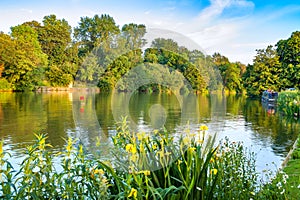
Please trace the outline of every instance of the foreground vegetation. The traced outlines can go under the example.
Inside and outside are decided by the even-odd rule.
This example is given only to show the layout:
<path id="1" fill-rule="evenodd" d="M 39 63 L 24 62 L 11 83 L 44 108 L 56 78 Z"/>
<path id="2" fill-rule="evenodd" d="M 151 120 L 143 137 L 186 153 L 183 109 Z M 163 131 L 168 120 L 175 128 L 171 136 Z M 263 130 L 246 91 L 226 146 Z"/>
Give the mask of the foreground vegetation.
<path id="1" fill-rule="evenodd" d="M 295 148 L 287 165 L 284 169 L 284 171 L 288 174 L 289 178 L 288 183 L 290 187 L 288 189 L 289 192 L 288 199 L 296 199 L 300 197 L 300 136 L 299 134 L 298 140 L 296 144 L 296 148 Z"/>
<path id="2" fill-rule="evenodd" d="M 298 91 L 286 91 L 284 92 L 280 92 L 277 101 L 278 109 L 284 114 L 288 116 L 300 118 L 300 92 Z"/>
<path id="3" fill-rule="evenodd" d="M 187 128 L 186 132 L 180 137 L 175 137 L 164 132 L 156 131 L 149 133 L 131 133 L 125 120 L 112 138 L 113 147 L 112 152 L 115 157 L 109 161 L 100 161 L 87 155 L 82 145 L 70 138 L 66 142 L 65 151 L 55 154 L 51 153 L 51 145 L 46 143 L 46 135 L 36 135 L 36 143 L 27 147 L 24 158 L 20 165 L 20 171 L 15 171 L 9 161 L 10 157 L 8 153 L 3 151 L 3 143 L 0 143 L 0 194 L 2 199 L 287 199 L 288 186 L 286 183 L 288 176 L 280 170 L 275 174 L 266 170 L 263 175 L 257 174 L 255 166 L 255 155 L 243 147 L 243 144 L 225 140 L 216 144 L 214 137 L 207 134 L 207 126 L 202 126 L 194 133 Z M 60 163 L 55 163 L 54 158 L 60 156 Z"/>

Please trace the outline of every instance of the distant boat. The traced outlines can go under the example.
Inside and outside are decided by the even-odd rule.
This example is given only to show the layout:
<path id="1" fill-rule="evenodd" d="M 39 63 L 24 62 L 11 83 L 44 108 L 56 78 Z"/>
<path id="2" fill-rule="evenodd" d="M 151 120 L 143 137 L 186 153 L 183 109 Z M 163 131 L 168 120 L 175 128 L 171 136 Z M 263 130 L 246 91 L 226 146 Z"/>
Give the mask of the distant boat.
<path id="1" fill-rule="evenodd" d="M 262 102 L 265 103 L 273 103 L 271 104 L 275 103 L 278 97 L 278 92 L 273 91 L 269 90 L 265 90 L 262 95 Z"/>

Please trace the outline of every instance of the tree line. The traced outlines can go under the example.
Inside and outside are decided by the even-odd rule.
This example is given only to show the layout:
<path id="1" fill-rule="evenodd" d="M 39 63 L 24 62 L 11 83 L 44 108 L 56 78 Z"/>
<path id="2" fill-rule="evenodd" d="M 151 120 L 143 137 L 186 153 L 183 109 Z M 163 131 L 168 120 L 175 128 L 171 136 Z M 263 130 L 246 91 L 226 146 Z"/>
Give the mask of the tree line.
<path id="1" fill-rule="evenodd" d="M 137 78 L 141 80 L 150 79 L 149 85 L 139 87 L 139 91 L 161 91 L 167 89 L 166 84 L 162 86 L 155 83 L 172 83 L 167 86 L 180 91 L 192 89 L 201 92 L 209 90 L 223 90 L 240 93 L 246 90 L 249 95 L 259 95 L 262 90 L 269 89 L 279 90 L 288 87 L 299 87 L 300 78 L 299 63 L 299 32 L 294 32 L 288 40 L 280 40 L 275 47 L 269 46 L 265 49 L 257 50 L 253 65 L 245 65 L 239 62 L 230 62 L 228 58 L 218 53 L 207 55 L 198 50 L 190 50 L 183 46 L 179 46 L 177 42 L 168 38 L 156 38 L 151 43 L 150 48 L 143 49 L 147 42 L 144 37 L 147 31 L 146 25 L 130 23 L 119 27 L 111 16 L 103 14 L 90 17 L 81 17 L 77 27 L 72 28 L 65 19 L 59 19 L 54 15 L 44 16 L 42 23 L 36 21 L 24 22 L 23 24 L 11 27 L 11 31 L 8 35 L 0 31 L 0 89 L 11 89 L 21 91 L 35 89 L 40 86 L 66 87 L 75 84 L 79 86 L 97 86 L 104 90 L 110 90 L 114 88 L 120 91 L 135 90 L 139 85 Z M 186 80 L 191 88 L 187 88 Z M 178 76 L 179 71 L 183 76 Z M 137 65 L 138 69 L 134 70 Z"/>
<path id="2" fill-rule="evenodd" d="M 295 88 L 300 89 L 300 32 L 295 30 L 288 39 L 283 39 L 278 41 L 274 46 L 270 45 L 265 49 L 258 49 L 255 57 L 253 61 L 253 65 L 248 65 L 245 73 L 243 77 L 243 82 L 249 96 L 256 96 L 260 95 L 263 90 L 269 89 L 273 90 L 278 91 L 284 90 L 288 88 Z"/>

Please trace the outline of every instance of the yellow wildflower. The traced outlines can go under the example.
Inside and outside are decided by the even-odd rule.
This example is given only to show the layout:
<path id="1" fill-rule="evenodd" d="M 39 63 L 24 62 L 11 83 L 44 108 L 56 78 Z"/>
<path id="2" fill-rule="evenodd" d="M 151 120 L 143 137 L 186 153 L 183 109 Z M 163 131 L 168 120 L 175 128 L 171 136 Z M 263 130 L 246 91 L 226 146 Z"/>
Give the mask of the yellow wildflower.
<path id="1" fill-rule="evenodd" d="M 182 140 L 182 141 L 184 145 L 188 145 L 190 143 L 190 139 L 188 137 L 184 137 Z"/>
<path id="2" fill-rule="evenodd" d="M 150 175 L 150 171 L 148 170 L 143 170 L 139 172 L 141 174 L 142 172 L 145 176 L 149 176 Z"/>
<path id="3" fill-rule="evenodd" d="M 144 146 L 141 142 L 140 144 L 140 153 L 144 153 L 145 151 Z"/>
<path id="4" fill-rule="evenodd" d="M 201 125 L 200 128 L 201 131 L 204 131 L 208 130 L 208 127 L 205 125 Z"/>
<path id="5" fill-rule="evenodd" d="M 138 158 L 138 157 L 135 153 L 134 155 L 130 156 L 130 160 L 133 162 L 136 162 Z"/>
<path id="6" fill-rule="evenodd" d="M 216 175 L 218 171 L 218 170 L 214 168 L 215 169 L 211 169 L 210 173 L 214 175 Z"/>
<path id="7" fill-rule="evenodd" d="M 81 154 L 82 156 L 83 152 L 83 145 L 79 145 L 79 154 Z"/>
<path id="8" fill-rule="evenodd" d="M 100 138 L 98 135 L 96 138 L 96 147 L 99 147 L 101 143 Z"/>
<path id="9" fill-rule="evenodd" d="M 190 147 L 189 146 L 188 151 L 191 153 L 195 152 L 196 148 L 194 147 Z"/>
<path id="10" fill-rule="evenodd" d="M 220 153 L 216 153 L 215 155 L 215 159 L 218 160 L 221 158 L 221 154 Z"/>
<path id="11" fill-rule="evenodd" d="M 104 184 L 107 184 L 108 182 L 107 178 L 102 178 L 101 182 Z"/>
<path id="12" fill-rule="evenodd" d="M 166 157 L 170 156 L 171 153 L 169 152 L 165 152 L 162 150 L 161 150 L 157 152 L 157 155 L 159 155 L 161 159 L 165 157 L 166 155 Z"/>
<path id="13" fill-rule="evenodd" d="M 127 144 L 125 148 L 127 152 L 132 153 L 133 153 L 133 154 L 137 152 L 136 147 L 132 144 Z"/>
<path id="14" fill-rule="evenodd" d="M 182 162 L 181 160 L 178 160 L 177 163 L 178 167 Z"/>
<path id="15" fill-rule="evenodd" d="M 97 169 L 93 172 L 96 174 L 104 175 L 102 174 L 106 173 L 101 169 Z"/>
<path id="16" fill-rule="evenodd" d="M 153 150 L 156 150 L 157 148 L 157 144 L 153 144 L 152 147 Z"/>
<path id="17" fill-rule="evenodd" d="M 137 198 L 137 190 L 135 188 L 131 188 L 131 190 L 128 196 L 128 198 L 132 197 Z"/>
<path id="18" fill-rule="evenodd" d="M 71 145 L 67 145 L 66 148 L 67 152 L 71 152 L 72 148 L 72 146 Z"/>
<path id="19" fill-rule="evenodd" d="M 203 140 L 199 139 L 198 141 L 197 139 L 197 144 L 199 144 L 199 145 L 203 144 Z"/>
<path id="20" fill-rule="evenodd" d="M 137 133 L 137 138 L 140 142 L 141 141 L 145 138 L 145 132 L 141 132 L 143 133 Z"/>
<path id="21" fill-rule="evenodd" d="M 3 151 L 3 141 L 4 140 L 0 141 L 0 153 L 2 159 L 3 155 L 2 157 Z"/>

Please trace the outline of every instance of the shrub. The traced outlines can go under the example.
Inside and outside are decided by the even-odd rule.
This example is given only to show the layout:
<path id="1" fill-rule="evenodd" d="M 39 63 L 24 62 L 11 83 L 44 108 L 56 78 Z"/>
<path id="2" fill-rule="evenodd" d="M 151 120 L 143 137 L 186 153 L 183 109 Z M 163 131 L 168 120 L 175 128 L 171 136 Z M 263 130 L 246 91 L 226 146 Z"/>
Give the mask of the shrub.
<path id="1" fill-rule="evenodd" d="M 6 90 L 11 89 L 11 86 L 9 82 L 4 78 L 0 78 L 0 90 Z"/>

